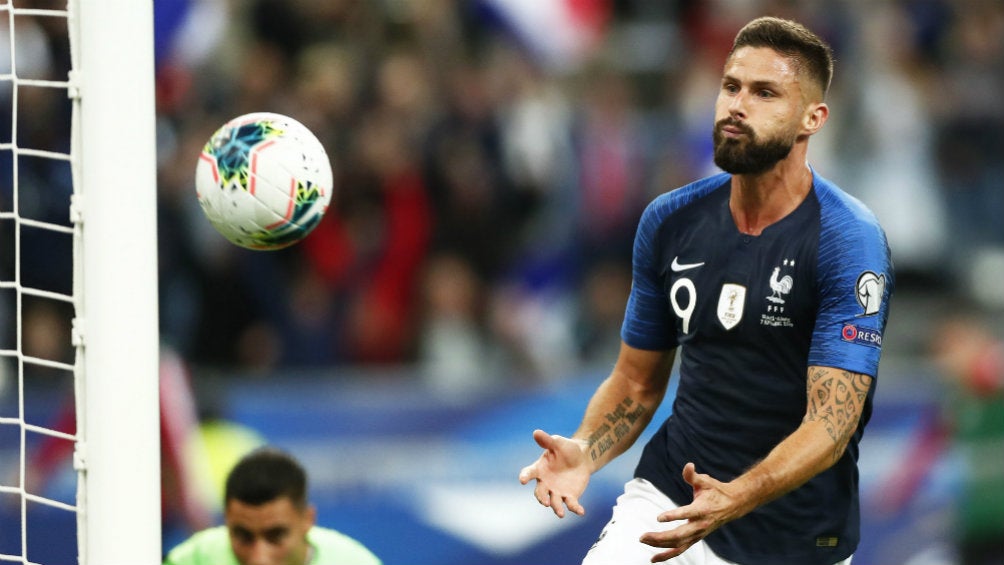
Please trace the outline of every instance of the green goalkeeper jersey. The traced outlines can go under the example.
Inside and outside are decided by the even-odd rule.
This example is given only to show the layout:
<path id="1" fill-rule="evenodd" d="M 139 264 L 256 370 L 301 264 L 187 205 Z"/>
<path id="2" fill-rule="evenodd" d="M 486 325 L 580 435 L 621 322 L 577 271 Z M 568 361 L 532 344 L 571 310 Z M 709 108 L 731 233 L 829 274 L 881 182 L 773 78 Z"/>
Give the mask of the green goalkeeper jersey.
<path id="1" fill-rule="evenodd" d="M 217 526 L 197 533 L 171 550 L 163 565 L 239 565 L 231 548 L 228 531 L 225 526 Z M 311 559 L 308 565 L 381 565 L 381 561 L 361 543 L 337 531 L 316 526 L 309 531 L 307 536 L 308 542 L 313 549 Z"/>

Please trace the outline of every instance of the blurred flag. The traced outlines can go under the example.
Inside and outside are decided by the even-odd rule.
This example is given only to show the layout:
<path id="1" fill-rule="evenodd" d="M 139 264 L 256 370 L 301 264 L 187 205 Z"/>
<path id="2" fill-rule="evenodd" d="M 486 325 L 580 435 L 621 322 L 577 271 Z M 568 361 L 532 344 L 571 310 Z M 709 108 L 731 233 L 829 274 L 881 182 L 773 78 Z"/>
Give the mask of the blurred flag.
<path id="1" fill-rule="evenodd" d="M 228 8 L 225 0 L 157 0 L 154 4 L 154 36 L 155 58 L 158 69 L 167 64 L 174 63 L 189 65 L 200 62 L 211 54 L 222 37 L 228 21 Z"/>
<path id="2" fill-rule="evenodd" d="M 598 48 L 601 43 L 611 12 L 609 0 L 477 0 L 478 15 L 490 26 L 495 26 L 524 46 L 546 69 L 561 72 L 573 70 Z"/>

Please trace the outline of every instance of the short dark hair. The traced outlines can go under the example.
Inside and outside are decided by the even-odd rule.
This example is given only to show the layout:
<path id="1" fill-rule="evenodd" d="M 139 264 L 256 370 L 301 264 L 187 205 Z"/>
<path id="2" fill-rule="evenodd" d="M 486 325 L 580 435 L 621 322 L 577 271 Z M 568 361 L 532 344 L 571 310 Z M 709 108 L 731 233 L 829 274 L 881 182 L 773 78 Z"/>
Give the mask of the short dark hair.
<path id="1" fill-rule="evenodd" d="M 225 486 L 224 505 L 234 500 L 256 507 L 287 496 L 298 509 L 306 506 L 307 478 L 305 470 L 292 456 L 281 450 L 271 447 L 263 447 L 255 450 L 244 456 L 234 467 L 228 475 Z"/>
<path id="2" fill-rule="evenodd" d="M 774 17 L 760 17 L 749 22 L 737 33 L 729 56 L 742 47 L 767 47 L 795 60 L 799 68 L 818 84 L 824 97 L 830 85 L 833 72 L 833 56 L 831 47 L 817 35 L 801 24 L 793 21 Z"/>

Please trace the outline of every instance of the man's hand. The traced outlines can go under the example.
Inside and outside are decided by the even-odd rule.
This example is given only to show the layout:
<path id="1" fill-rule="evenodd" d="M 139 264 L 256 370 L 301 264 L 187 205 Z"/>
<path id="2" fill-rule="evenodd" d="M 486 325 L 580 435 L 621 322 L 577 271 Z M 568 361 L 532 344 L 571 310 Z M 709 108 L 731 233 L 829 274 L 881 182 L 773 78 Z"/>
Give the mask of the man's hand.
<path id="1" fill-rule="evenodd" d="M 591 474 L 591 470 L 584 442 L 550 434 L 538 429 L 533 432 L 533 438 L 545 451 L 534 463 L 522 469 L 519 475 L 520 483 L 525 484 L 532 480 L 537 481 L 533 494 L 541 505 L 550 507 L 557 517 L 562 518 L 565 514 L 565 508 L 579 515 L 584 515 L 585 510 L 578 500 L 587 485 Z"/>
<path id="2" fill-rule="evenodd" d="M 681 525 L 667 531 L 646 533 L 640 538 L 641 542 L 654 547 L 670 549 L 655 556 L 650 561 L 657 563 L 678 556 L 722 525 L 735 518 L 736 499 L 729 491 L 729 485 L 716 480 L 709 475 L 697 473 L 694 463 L 687 463 L 683 470 L 684 480 L 693 487 L 694 498 L 692 503 L 660 514 L 657 519 L 664 523 L 685 520 Z"/>

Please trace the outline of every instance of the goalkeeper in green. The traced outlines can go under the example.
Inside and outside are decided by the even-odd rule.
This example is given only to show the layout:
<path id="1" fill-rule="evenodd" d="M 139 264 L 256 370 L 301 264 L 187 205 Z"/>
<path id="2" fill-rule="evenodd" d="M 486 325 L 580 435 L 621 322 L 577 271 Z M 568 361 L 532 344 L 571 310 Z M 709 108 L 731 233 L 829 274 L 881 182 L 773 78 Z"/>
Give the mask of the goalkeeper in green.
<path id="1" fill-rule="evenodd" d="M 164 565 L 381 565 L 381 561 L 358 541 L 336 531 L 315 525 L 316 509 L 306 501 L 307 479 L 303 467 L 288 454 L 273 448 L 260 448 L 243 457 L 228 475 L 225 486 L 224 507 L 224 525 L 200 531 L 173 549 L 167 556 Z"/>

